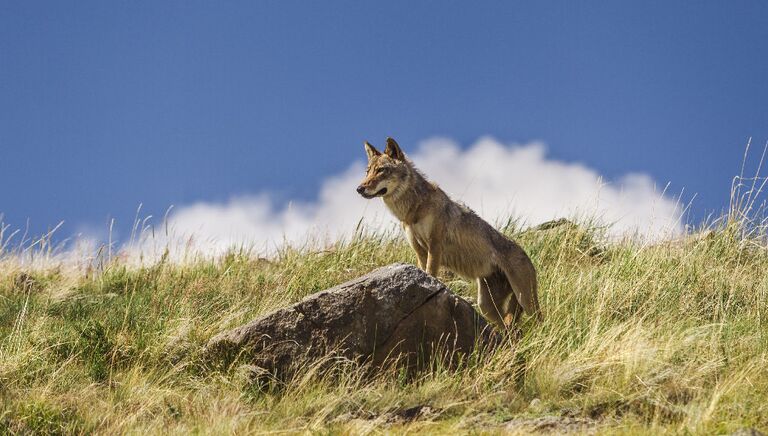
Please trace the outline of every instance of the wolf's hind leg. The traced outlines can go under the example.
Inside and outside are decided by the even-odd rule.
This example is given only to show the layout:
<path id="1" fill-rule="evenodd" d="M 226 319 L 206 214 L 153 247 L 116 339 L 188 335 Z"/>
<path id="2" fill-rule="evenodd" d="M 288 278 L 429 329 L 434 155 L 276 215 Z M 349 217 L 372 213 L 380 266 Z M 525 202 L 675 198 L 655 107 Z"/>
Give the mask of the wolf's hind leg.
<path id="1" fill-rule="evenodd" d="M 482 315 L 498 329 L 503 330 L 504 324 L 500 311 L 502 302 L 495 302 L 490 291 L 487 278 L 477 278 L 478 290 L 478 305 Z"/>
<path id="2" fill-rule="evenodd" d="M 495 272 L 494 274 L 478 279 L 478 305 L 483 315 L 500 330 L 505 330 L 510 323 L 515 321 L 520 314 L 510 313 L 513 304 L 518 307 L 517 301 L 514 296 L 513 292 L 505 276 L 500 272 Z"/>
<path id="3" fill-rule="evenodd" d="M 506 280 L 505 280 L 507 288 L 509 287 L 508 291 L 510 295 L 506 303 L 504 310 L 504 322 L 507 327 L 517 324 L 520 318 L 523 313 L 523 308 L 517 299 L 513 291 Z"/>

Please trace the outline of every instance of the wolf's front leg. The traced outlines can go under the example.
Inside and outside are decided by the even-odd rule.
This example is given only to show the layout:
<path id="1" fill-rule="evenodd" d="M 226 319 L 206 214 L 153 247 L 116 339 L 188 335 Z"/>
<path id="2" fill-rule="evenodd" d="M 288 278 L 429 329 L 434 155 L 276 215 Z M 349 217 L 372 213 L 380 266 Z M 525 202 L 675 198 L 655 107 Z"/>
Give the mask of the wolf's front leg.
<path id="1" fill-rule="evenodd" d="M 420 268 L 425 271 L 427 270 L 428 251 L 419 243 L 413 233 L 412 229 L 408 226 L 404 226 L 406 237 L 409 244 L 413 249 L 416 252 L 419 269 Z"/>
<path id="2" fill-rule="evenodd" d="M 428 263 L 428 252 L 424 248 L 417 244 L 412 245 L 417 255 L 418 265 L 422 270 L 427 271 Z"/>
<path id="3" fill-rule="evenodd" d="M 442 247 L 438 244 L 431 244 L 428 251 L 427 264 L 426 272 L 436 278 L 439 272 L 441 258 L 441 254 Z"/>

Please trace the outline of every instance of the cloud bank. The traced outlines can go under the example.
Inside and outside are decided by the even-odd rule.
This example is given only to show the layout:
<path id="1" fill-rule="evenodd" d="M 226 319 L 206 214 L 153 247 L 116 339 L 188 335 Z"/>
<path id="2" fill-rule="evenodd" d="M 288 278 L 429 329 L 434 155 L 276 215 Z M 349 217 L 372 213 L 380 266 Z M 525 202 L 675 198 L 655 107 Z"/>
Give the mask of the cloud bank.
<path id="1" fill-rule="evenodd" d="M 638 173 L 627 174 L 612 183 L 606 183 L 597 172 L 581 164 L 557 161 L 546 157 L 546 147 L 540 143 L 506 145 L 486 136 L 465 149 L 449 139 L 430 139 L 406 151 L 411 159 L 431 180 L 436 182 L 454 199 L 465 203 L 490 222 L 501 222 L 512 215 L 530 226 L 559 217 L 595 218 L 600 222 L 611 225 L 608 234 L 613 237 L 630 236 L 653 240 L 678 235 L 684 231 L 679 221 L 681 211 L 677 203 L 660 192 L 649 175 Z M 284 244 L 321 246 L 353 234 L 360 221 L 369 229 L 395 229 L 396 223 L 385 208 L 381 199 L 365 200 L 354 191 L 363 176 L 365 155 L 361 145 L 358 160 L 342 173 L 329 177 L 320 185 L 317 200 L 309 202 L 291 202 L 284 206 L 277 205 L 268 193 L 236 197 L 224 203 L 201 202 L 177 208 L 168 218 L 167 232 L 155 232 L 155 237 L 146 237 L 134 248 L 150 259 L 169 248 L 172 255 L 186 254 L 219 255 L 233 248 L 245 248 L 261 255 L 268 255 Z"/>

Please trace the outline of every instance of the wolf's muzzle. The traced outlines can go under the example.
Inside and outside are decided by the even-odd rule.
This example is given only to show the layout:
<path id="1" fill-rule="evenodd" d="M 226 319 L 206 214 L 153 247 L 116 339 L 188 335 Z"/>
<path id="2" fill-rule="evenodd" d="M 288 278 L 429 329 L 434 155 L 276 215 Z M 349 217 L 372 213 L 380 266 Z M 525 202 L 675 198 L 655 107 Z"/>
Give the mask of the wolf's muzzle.
<path id="1" fill-rule="evenodd" d="M 360 195 L 367 199 L 371 199 L 375 197 L 382 196 L 387 193 L 387 188 L 383 188 L 374 194 L 367 194 L 366 191 L 365 186 L 364 188 L 361 184 L 356 190 Z"/>

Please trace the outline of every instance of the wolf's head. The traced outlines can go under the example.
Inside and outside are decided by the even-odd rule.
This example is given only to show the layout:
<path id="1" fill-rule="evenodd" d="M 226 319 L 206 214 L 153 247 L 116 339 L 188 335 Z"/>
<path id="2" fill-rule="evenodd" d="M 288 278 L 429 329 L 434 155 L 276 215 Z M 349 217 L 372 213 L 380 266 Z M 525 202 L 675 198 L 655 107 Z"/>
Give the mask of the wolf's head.
<path id="1" fill-rule="evenodd" d="M 411 168 L 404 154 L 395 140 L 391 138 L 387 138 L 385 151 L 382 153 L 369 143 L 365 142 L 365 148 L 368 158 L 368 163 L 365 177 L 358 187 L 357 192 L 364 197 L 369 199 L 380 196 L 383 197 L 394 193 L 407 182 L 409 173 Z"/>

